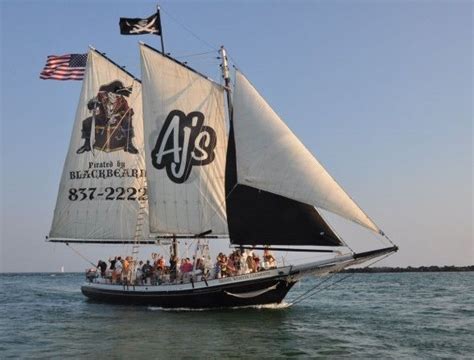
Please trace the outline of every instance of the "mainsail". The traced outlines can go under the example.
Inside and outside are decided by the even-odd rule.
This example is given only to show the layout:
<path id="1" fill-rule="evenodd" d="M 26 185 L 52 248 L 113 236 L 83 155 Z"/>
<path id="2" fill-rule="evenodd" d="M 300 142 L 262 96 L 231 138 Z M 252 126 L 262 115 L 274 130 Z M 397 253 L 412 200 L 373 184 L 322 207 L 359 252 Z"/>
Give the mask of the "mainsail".
<path id="1" fill-rule="evenodd" d="M 150 232 L 160 234 L 200 234 L 211 230 L 212 234 L 223 235 L 228 233 L 225 210 L 225 161 L 227 142 L 224 107 L 224 91 L 223 87 L 142 43 L 140 47 L 142 72 L 144 120 L 146 137 L 145 144 L 150 213 Z"/>
<path id="2" fill-rule="evenodd" d="M 146 176 L 144 155 L 141 86 L 140 82 L 101 54 L 94 50 L 89 50 L 86 71 L 74 124 L 69 148 L 63 171 L 51 230 L 49 236 L 49 241 L 82 242 L 100 242 L 113 243 L 129 242 L 148 238 L 148 216 Z M 144 225 L 137 236 L 137 218 Z"/>
<path id="3" fill-rule="evenodd" d="M 315 245 L 338 245 L 339 241 L 326 224 L 314 207 L 325 209 L 357 223 L 375 232 L 381 231 L 334 180 L 284 123 L 251 84 L 240 72 L 236 70 L 236 79 L 233 108 L 233 127 L 230 135 L 228 161 L 228 192 L 227 207 L 231 240 L 235 243 L 252 243 L 258 240 L 247 238 L 260 232 L 264 238 L 264 243 L 276 244 Z M 293 229 L 282 235 L 282 221 Z M 262 223 L 271 226 L 276 230 L 265 232 Z M 233 160 L 235 164 L 234 169 L 230 166 Z"/>

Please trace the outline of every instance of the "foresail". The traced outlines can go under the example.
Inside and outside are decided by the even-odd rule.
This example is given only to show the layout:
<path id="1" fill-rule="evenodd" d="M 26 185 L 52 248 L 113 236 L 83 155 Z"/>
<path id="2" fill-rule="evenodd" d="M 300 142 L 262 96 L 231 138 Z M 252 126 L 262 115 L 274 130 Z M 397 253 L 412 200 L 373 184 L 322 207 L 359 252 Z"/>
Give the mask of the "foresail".
<path id="1" fill-rule="evenodd" d="M 237 71 L 233 106 L 234 112 L 234 123 L 237 166 L 237 183 L 265 191 L 330 211 L 376 232 L 380 232 L 379 228 L 354 202 L 335 181 L 285 124 L 244 76 Z"/>
<path id="2" fill-rule="evenodd" d="M 225 157 L 227 142 L 225 122 L 224 91 L 221 86 L 147 46 L 140 44 L 143 88 L 143 106 L 144 110 L 146 159 L 150 210 L 150 229 L 152 233 L 167 234 L 198 234 L 211 230 L 214 235 L 228 234 L 225 210 L 225 194 L 224 185 Z"/>
<path id="3" fill-rule="evenodd" d="M 148 214 L 146 176 L 144 156 L 141 84 L 122 69 L 94 50 L 89 50 L 86 72 L 74 123 L 69 149 L 64 167 L 51 230 L 48 238 L 52 240 L 103 242 L 127 242 L 148 238 Z M 137 233 L 137 221 L 144 224 Z"/>

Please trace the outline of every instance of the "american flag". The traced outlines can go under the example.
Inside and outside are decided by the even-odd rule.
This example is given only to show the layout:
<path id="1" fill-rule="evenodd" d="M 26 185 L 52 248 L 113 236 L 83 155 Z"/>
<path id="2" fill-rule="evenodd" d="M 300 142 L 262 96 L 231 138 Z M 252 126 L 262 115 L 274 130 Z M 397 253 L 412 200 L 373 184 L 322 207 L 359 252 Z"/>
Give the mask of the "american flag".
<path id="1" fill-rule="evenodd" d="M 87 54 L 67 54 L 58 56 L 56 55 L 51 55 L 47 57 L 47 61 L 45 66 L 43 70 L 40 75 L 40 79 L 67 80 L 81 80 L 84 78 L 85 68 L 87 60 Z"/>

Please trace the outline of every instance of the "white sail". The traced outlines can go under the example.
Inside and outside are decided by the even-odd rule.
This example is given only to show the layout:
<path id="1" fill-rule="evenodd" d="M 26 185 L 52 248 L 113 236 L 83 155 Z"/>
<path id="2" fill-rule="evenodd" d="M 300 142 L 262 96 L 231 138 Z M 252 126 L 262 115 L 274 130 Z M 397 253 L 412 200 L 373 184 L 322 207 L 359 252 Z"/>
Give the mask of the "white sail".
<path id="1" fill-rule="evenodd" d="M 148 238 L 147 207 L 147 196 L 144 155 L 142 103 L 141 98 L 141 84 L 123 70 L 92 49 L 88 55 L 87 66 L 69 148 L 63 171 L 51 230 L 49 235 L 49 239 L 114 242 Z M 141 232 L 137 235 L 137 221 L 144 224 Z"/>
<path id="2" fill-rule="evenodd" d="M 140 45 L 141 55 L 144 117 L 146 137 L 145 142 L 146 149 L 147 181 L 149 186 L 150 228 L 151 233 L 182 234 L 197 234 L 212 230 L 212 234 L 228 234 L 225 210 L 225 191 L 224 187 L 225 161 L 227 143 L 224 107 L 224 91 L 222 87 L 199 74 L 168 58 L 145 45 Z"/>
<path id="3" fill-rule="evenodd" d="M 379 228 L 354 202 L 334 180 L 323 167 L 298 139 L 244 76 L 237 70 L 233 107 L 236 148 L 237 170 L 238 183 L 274 193 L 283 196 L 330 211 L 376 232 L 380 232 Z"/>

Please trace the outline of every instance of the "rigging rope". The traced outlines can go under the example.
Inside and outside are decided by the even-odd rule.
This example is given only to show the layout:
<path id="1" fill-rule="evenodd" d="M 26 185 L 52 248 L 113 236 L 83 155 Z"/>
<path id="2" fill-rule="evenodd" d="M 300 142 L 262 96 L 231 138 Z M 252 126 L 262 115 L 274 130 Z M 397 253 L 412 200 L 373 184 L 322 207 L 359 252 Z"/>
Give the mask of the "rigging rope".
<path id="1" fill-rule="evenodd" d="M 177 56 L 173 56 L 177 59 L 184 58 L 186 58 L 198 56 L 206 55 L 211 54 L 215 54 L 215 51 L 209 51 L 207 52 L 196 53 L 190 54 Z M 217 60 L 215 59 L 213 58 L 213 60 Z"/>
<path id="2" fill-rule="evenodd" d="M 212 52 L 219 52 L 219 48 L 211 44 L 207 41 L 203 39 L 199 36 L 193 31 L 182 23 L 175 17 L 170 13 L 161 7 L 160 6 L 160 10 L 165 13 L 168 17 L 190 34 L 196 39 L 205 45 L 209 48 L 213 50 Z M 234 69 L 240 68 L 235 60 L 229 55 L 228 58 L 232 61 Z M 209 54 L 207 53 L 203 53 L 201 54 L 189 55 L 191 56 Z"/>
<path id="3" fill-rule="evenodd" d="M 201 38 L 195 33 L 190 29 L 179 21 L 178 19 L 173 16 L 162 7 L 159 9 L 165 13 L 176 23 L 188 32 L 194 37 L 210 48 L 215 51 L 218 51 L 218 48 L 217 48 Z"/>
<path id="4" fill-rule="evenodd" d="M 291 306 L 300 302 L 317 293 L 318 292 L 322 291 L 348 278 L 353 276 L 356 273 L 350 273 L 345 276 L 342 278 L 334 282 L 329 284 L 321 289 L 316 289 L 318 288 L 323 284 L 330 280 L 334 276 L 338 273 L 344 269 L 342 269 L 338 271 L 333 273 L 326 279 L 320 282 L 310 289 L 296 298 L 293 302 L 290 303 L 290 307 Z M 392 254 L 387 254 L 378 259 L 363 268 L 367 268 L 384 259 L 390 255 Z"/>
<path id="5" fill-rule="evenodd" d="M 393 241 L 387 236 L 389 235 L 384 234 L 384 237 L 389 241 L 391 245 L 399 247 L 397 245 L 396 246 L 394 242 L 393 244 Z"/>
<path id="6" fill-rule="evenodd" d="M 96 264 L 92 262 L 87 258 L 80 253 L 72 247 L 71 247 L 69 243 L 65 243 L 66 245 L 67 246 L 72 250 L 78 255 L 82 258 L 87 262 L 91 264 L 94 268 L 97 268 Z"/>

